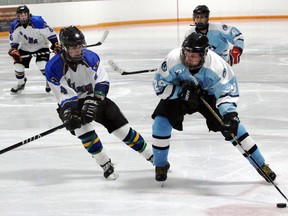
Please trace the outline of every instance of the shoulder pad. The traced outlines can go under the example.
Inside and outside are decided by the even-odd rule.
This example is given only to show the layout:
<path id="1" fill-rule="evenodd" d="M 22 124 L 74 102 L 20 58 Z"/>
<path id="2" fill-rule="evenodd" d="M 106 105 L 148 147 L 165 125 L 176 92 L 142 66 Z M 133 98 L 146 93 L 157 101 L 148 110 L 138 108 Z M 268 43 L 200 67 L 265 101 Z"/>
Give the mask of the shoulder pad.
<path id="1" fill-rule="evenodd" d="M 46 27 L 47 27 L 47 25 L 43 18 L 40 16 L 32 16 L 30 19 L 30 21 L 34 28 L 42 29 Z"/>

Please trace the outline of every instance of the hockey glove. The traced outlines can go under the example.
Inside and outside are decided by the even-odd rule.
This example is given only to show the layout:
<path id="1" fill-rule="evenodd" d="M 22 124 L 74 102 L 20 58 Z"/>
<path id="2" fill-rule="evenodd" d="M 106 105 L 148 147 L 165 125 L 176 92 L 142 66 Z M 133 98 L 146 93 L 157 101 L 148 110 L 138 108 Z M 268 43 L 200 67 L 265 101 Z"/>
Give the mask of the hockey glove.
<path id="1" fill-rule="evenodd" d="M 95 97 L 87 97 L 83 104 L 82 110 L 81 113 L 81 120 L 83 125 L 84 125 L 93 121 L 94 120 L 95 120 L 98 109 L 99 104 L 101 103 L 104 98 L 101 97 L 97 95 L 93 96 Z"/>
<path id="2" fill-rule="evenodd" d="M 19 50 L 15 48 L 11 48 L 8 52 L 8 54 L 12 57 L 13 57 L 15 63 L 21 63 L 22 59 L 20 55 Z"/>
<path id="3" fill-rule="evenodd" d="M 223 131 L 222 133 L 226 140 L 228 141 L 233 139 L 231 135 L 232 133 L 235 137 L 237 134 L 238 128 L 240 121 L 236 112 L 230 112 L 232 113 L 225 114 L 223 117 L 223 123 L 224 123 L 223 127 Z"/>
<path id="4" fill-rule="evenodd" d="M 67 130 L 72 131 L 76 129 L 81 127 L 81 119 L 80 119 L 78 110 L 74 108 L 70 107 L 68 107 L 68 108 L 64 110 L 60 109 L 60 117 Z"/>
<path id="5" fill-rule="evenodd" d="M 240 57 L 242 53 L 243 50 L 239 47 L 234 46 L 230 51 L 229 54 L 229 61 L 231 62 L 229 62 L 232 67 L 234 64 L 238 64 L 240 61 Z"/>
<path id="6" fill-rule="evenodd" d="M 186 107 L 188 110 L 197 109 L 197 108 L 199 105 L 199 96 L 203 94 L 203 90 L 202 90 L 197 86 L 193 84 L 188 84 L 184 83 L 183 85 L 182 83 L 182 92 L 180 95 L 180 101 L 182 101 L 186 106 Z M 189 113 L 189 112 L 190 111 L 186 112 Z"/>
<path id="7" fill-rule="evenodd" d="M 58 42 L 56 42 L 52 44 L 50 48 L 52 51 L 53 49 L 53 53 L 56 54 L 62 50 L 62 49 Z"/>

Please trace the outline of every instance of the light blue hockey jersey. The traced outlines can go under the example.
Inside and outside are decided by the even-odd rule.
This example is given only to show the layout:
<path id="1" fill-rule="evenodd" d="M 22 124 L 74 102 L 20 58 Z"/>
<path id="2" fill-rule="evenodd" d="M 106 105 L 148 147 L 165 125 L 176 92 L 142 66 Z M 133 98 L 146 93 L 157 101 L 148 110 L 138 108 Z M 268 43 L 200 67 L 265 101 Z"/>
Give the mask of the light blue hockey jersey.
<path id="1" fill-rule="evenodd" d="M 239 98 L 239 93 L 237 80 L 231 67 L 218 55 L 210 49 L 205 57 L 205 62 L 196 75 L 192 75 L 187 67 L 181 63 L 180 56 L 181 48 L 176 48 L 169 53 L 165 58 L 163 62 L 156 72 L 153 82 L 153 86 L 156 94 L 162 99 L 178 99 L 182 91 L 181 83 L 186 82 L 198 85 L 210 95 L 215 95 L 216 99 L 216 107 L 218 107 L 219 111 L 222 116 L 231 112 L 236 112 L 237 103 Z"/>
<path id="2" fill-rule="evenodd" d="M 220 23 L 209 23 L 208 26 L 208 30 L 206 34 L 205 34 L 207 37 L 209 41 L 209 45 L 211 46 L 211 50 L 212 50 L 222 57 L 225 61 L 228 61 L 229 54 L 230 44 L 234 46 L 240 47 L 243 51 L 244 47 L 244 38 L 240 30 L 235 27 Z M 185 38 L 192 33 L 195 32 L 202 34 L 202 33 L 197 30 L 196 26 L 192 26 L 185 34 Z"/>

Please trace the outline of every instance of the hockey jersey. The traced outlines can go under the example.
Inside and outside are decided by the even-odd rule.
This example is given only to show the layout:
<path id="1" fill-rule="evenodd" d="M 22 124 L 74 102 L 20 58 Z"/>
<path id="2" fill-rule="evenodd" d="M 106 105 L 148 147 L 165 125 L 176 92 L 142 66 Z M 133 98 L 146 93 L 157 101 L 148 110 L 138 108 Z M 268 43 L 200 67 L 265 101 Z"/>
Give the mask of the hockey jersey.
<path id="1" fill-rule="evenodd" d="M 93 96 L 95 92 L 99 91 L 107 95 L 109 90 L 109 84 L 108 75 L 104 68 L 101 65 L 99 56 L 95 53 L 89 50 L 85 50 L 83 53 L 83 60 L 72 67 L 65 60 L 63 56 L 63 51 L 62 51 L 49 60 L 46 66 L 45 71 L 46 76 L 48 83 L 56 97 L 60 107 L 73 107 L 77 108 L 78 104 L 78 99 L 87 97 L 88 96 Z"/>
<path id="2" fill-rule="evenodd" d="M 196 74 L 192 75 L 188 68 L 181 62 L 180 57 L 181 48 L 176 48 L 169 53 L 165 58 L 154 77 L 153 84 L 155 92 L 163 100 L 180 98 L 179 97 L 182 92 L 181 82 L 182 84 L 183 82 L 198 85 L 210 95 L 214 95 L 216 99 L 216 107 L 218 107 L 219 111 L 222 116 L 231 112 L 236 112 L 237 103 L 239 98 L 239 93 L 237 80 L 231 67 L 220 57 L 214 51 L 208 50 L 204 64 Z"/>
<path id="3" fill-rule="evenodd" d="M 11 48 L 21 49 L 25 51 L 32 52 L 38 51 L 40 49 L 45 48 L 49 48 L 50 41 L 53 44 L 58 41 L 57 38 L 56 32 L 50 27 L 46 23 L 41 16 L 31 16 L 29 22 L 25 28 L 16 18 L 12 23 L 11 23 L 9 35 L 9 40 Z"/>
<path id="4" fill-rule="evenodd" d="M 235 27 L 220 23 L 209 23 L 208 26 L 208 30 L 206 34 L 205 34 L 209 41 L 210 48 L 220 56 L 226 61 L 228 61 L 230 45 L 236 46 L 242 49 L 243 51 L 244 45 L 244 38 L 241 32 Z M 185 38 L 192 33 L 195 32 L 202 34 L 195 26 L 193 26 L 186 32 L 185 37 Z"/>

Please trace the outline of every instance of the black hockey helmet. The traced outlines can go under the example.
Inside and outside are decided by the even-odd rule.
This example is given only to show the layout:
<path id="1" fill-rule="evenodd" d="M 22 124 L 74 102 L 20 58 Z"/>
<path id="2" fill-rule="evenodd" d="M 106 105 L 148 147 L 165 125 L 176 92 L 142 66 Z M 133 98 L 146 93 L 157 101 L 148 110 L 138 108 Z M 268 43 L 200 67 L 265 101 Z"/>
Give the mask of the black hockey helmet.
<path id="1" fill-rule="evenodd" d="M 83 33 L 75 26 L 71 25 L 71 26 L 63 28 L 60 30 L 59 37 L 61 45 L 65 53 L 66 58 L 71 61 L 77 61 L 82 60 L 83 54 L 83 50 L 82 50 L 81 54 L 82 52 L 81 56 L 73 57 L 71 57 L 67 51 L 68 51 L 69 47 L 78 47 L 85 48 L 86 44 L 85 37 Z"/>
<path id="2" fill-rule="evenodd" d="M 193 11 L 193 18 L 198 14 L 204 14 L 207 19 L 209 18 L 210 12 L 209 8 L 205 5 L 198 5 Z"/>
<path id="3" fill-rule="evenodd" d="M 205 30 L 207 28 L 209 19 L 210 12 L 209 8 L 205 5 L 198 5 L 193 11 L 193 16 L 192 16 L 194 21 L 197 28 L 201 30 Z M 202 23 L 200 21 L 199 23 L 195 22 L 195 17 L 196 19 L 197 15 L 204 15 L 204 16 L 206 19 L 206 21 Z"/>
<path id="4" fill-rule="evenodd" d="M 29 21 L 31 15 L 30 12 L 29 8 L 25 5 L 20 5 L 22 6 L 17 7 L 16 11 L 16 15 L 18 20 L 21 24 L 27 24 Z M 19 14 L 20 15 L 22 13 L 27 13 L 28 17 L 28 19 L 26 20 L 20 20 Z"/>
<path id="5" fill-rule="evenodd" d="M 207 54 L 209 46 L 208 39 L 206 36 L 195 32 L 191 33 L 193 34 L 188 35 L 185 39 L 182 44 L 181 55 L 180 53 L 181 62 L 191 70 L 199 68 L 204 64 L 206 54 Z M 185 52 L 198 53 L 200 54 L 201 60 L 198 66 L 191 66 L 187 64 L 186 59 Z"/>
<path id="6" fill-rule="evenodd" d="M 194 32 L 192 34 L 188 35 L 184 41 L 183 41 L 182 45 L 182 49 L 186 50 L 190 52 L 199 53 L 203 53 L 207 52 L 208 46 L 209 48 L 208 38 L 204 35 Z"/>

